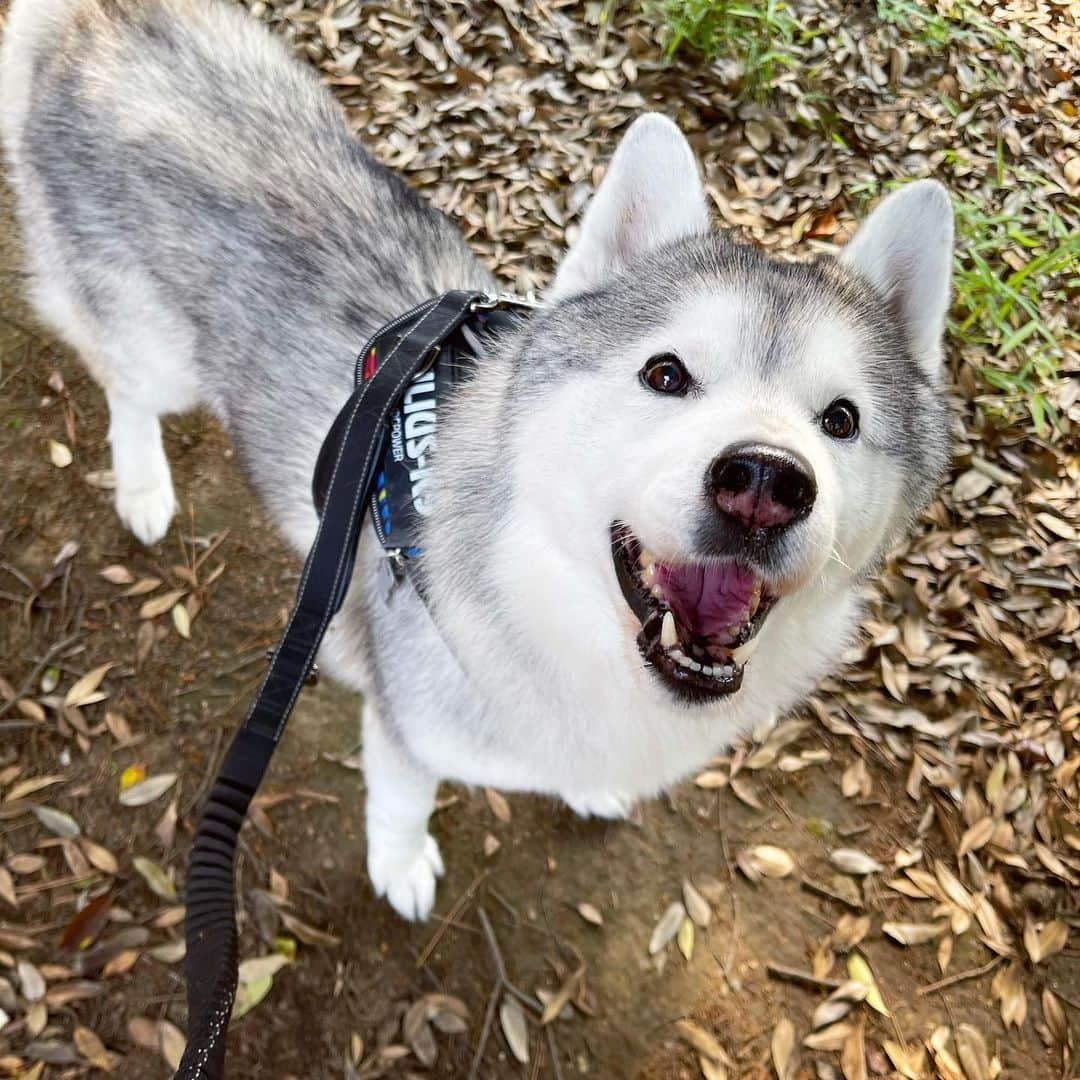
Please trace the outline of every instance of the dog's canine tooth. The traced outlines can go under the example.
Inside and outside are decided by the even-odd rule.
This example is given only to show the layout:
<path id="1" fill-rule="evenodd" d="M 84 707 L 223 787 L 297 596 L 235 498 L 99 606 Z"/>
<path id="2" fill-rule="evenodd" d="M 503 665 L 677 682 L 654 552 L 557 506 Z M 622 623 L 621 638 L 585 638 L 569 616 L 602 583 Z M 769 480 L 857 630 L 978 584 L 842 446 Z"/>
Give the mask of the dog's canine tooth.
<path id="1" fill-rule="evenodd" d="M 656 571 L 655 565 L 650 563 L 641 570 L 640 577 L 646 588 L 654 588 Z"/>
<path id="2" fill-rule="evenodd" d="M 638 558 L 639 565 L 644 569 L 645 568 L 653 567 L 656 561 L 652 553 L 647 550 L 649 549 L 642 548 Z"/>
<path id="3" fill-rule="evenodd" d="M 762 593 L 762 580 L 757 577 L 754 581 L 749 600 L 749 613 L 752 617 L 759 607 Z"/>
<path id="4" fill-rule="evenodd" d="M 732 659 L 741 666 L 753 655 L 758 646 L 758 639 L 754 637 L 731 652 Z"/>
<path id="5" fill-rule="evenodd" d="M 667 611 L 663 618 L 660 641 L 662 647 L 666 649 L 670 648 L 678 643 L 678 636 L 672 611 Z"/>

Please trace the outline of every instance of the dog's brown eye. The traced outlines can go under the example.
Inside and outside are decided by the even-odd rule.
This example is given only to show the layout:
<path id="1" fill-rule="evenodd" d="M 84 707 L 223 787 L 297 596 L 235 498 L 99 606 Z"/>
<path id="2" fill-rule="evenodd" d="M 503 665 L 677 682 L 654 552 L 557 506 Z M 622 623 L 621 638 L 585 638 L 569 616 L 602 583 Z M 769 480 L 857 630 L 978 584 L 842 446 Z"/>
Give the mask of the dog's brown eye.
<path id="1" fill-rule="evenodd" d="M 826 408 L 821 417 L 821 424 L 824 431 L 832 438 L 842 440 L 849 440 L 857 434 L 859 423 L 859 415 L 856 406 L 846 399 L 837 399 Z"/>
<path id="2" fill-rule="evenodd" d="M 678 357 L 669 352 L 652 357 L 640 371 L 640 378 L 647 387 L 659 393 L 670 394 L 684 394 L 690 386 L 691 378 Z"/>

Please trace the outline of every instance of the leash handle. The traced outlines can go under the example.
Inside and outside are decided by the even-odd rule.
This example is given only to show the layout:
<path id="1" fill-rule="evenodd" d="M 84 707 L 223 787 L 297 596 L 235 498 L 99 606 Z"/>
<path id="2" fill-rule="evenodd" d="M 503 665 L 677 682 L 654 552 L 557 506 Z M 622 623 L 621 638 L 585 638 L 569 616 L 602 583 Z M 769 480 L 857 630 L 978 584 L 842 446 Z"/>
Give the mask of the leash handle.
<path id="1" fill-rule="evenodd" d="M 332 427 L 320 457 L 332 462 L 317 534 L 304 566 L 290 620 L 272 657 L 264 681 L 227 753 L 200 818 L 190 857 L 185 892 L 186 975 L 188 990 L 188 1043 L 174 1080 L 220 1080 L 224 1075 L 227 1030 L 235 999 L 238 971 L 238 933 L 236 923 L 234 865 L 240 830 L 332 617 L 340 608 L 348 588 L 366 508 L 387 436 L 387 422 L 409 381 L 428 364 L 436 351 L 487 298 L 480 292 L 455 291 L 427 302 L 380 330 L 365 347 L 364 356 L 375 343 L 388 349 L 375 374 L 355 388 Z"/>

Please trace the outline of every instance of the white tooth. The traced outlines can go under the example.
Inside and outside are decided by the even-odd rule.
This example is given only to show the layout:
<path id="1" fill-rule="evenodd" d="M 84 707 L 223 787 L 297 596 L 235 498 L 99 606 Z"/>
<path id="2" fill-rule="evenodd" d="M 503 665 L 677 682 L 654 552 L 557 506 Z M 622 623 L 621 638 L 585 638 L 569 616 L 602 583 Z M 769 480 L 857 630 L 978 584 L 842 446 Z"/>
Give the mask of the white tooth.
<path id="1" fill-rule="evenodd" d="M 699 673 L 702 669 L 702 665 L 698 662 L 690 659 L 687 666 L 692 670 Z"/>
<path id="2" fill-rule="evenodd" d="M 652 596 L 657 599 L 662 601 L 664 597 L 663 591 L 658 584 L 653 584 L 650 590 Z"/>
<path id="3" fill-rule="evenodd" d="M 660 640 L 661 646 L 666 649 L 670 648 L 678 643 L 678 636 L 672 611 L 667 611 L 663 617 Z"/>
<path id="4" fill-rule="evenodd" d="M 731 654 L 734 661 L 741 666 L 753 655 L 758 646 L 758 640 L 756 637 L 751 639 L 743 645 L 733 650 Z"/>
<path id="5" fill-rule="evenodd" d="M 701 669 L 701 673 L 705 675 L 710 677 L 714 676 L 715 672 L 713 667 L 705 665 Z"/>
<path id="6" fill-rule="evenodd" d="M 654 565 L 650 564 L 643 568 L 640 575 L 641 579 L 647 588 L 651 588 L 654 584 L 656 571 Z"/>
<path id="7" fill-rule="evenodd" d="M 679 663 L 684 665 L 688 662 L 688 658 L 681 650 L 677 649 L 671 649 L 668 654 L 670 658 Z"/>

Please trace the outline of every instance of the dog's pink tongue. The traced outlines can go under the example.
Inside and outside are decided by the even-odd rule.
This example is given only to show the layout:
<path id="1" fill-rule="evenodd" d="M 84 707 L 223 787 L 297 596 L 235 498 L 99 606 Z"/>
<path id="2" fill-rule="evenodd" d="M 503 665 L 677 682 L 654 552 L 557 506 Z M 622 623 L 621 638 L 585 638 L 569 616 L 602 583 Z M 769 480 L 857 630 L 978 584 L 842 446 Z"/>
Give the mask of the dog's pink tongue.
<path id="1" fill-rule="evenodd" d="M 741 625 L 745 621 L 755 581 L 754 571 L 729 562 L 698 565 L 680 565 L 656 564 L 656 579 L 679 624 L 693 633 L 704 636 L 726 636 L 728 627 Z"/>

